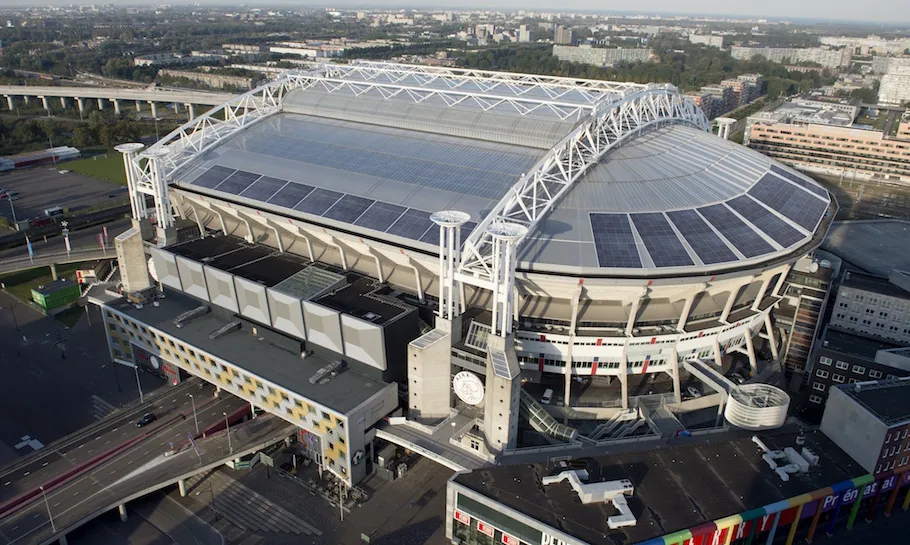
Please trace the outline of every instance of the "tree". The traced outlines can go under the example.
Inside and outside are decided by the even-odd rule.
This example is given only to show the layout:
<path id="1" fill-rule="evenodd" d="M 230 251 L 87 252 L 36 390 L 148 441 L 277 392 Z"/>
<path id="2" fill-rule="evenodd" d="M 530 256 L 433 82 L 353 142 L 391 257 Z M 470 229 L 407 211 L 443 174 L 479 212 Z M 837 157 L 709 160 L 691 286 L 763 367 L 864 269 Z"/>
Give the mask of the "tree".
<path id="1" fill-rule="evenodd" d="M 851 91 L 850 96 L 856 98 L 865 103 L 872 104 L 876 104 L 878 100 L 878 96 L 877 92 L 873 89 L 865 88 L 858 88 Z"/>

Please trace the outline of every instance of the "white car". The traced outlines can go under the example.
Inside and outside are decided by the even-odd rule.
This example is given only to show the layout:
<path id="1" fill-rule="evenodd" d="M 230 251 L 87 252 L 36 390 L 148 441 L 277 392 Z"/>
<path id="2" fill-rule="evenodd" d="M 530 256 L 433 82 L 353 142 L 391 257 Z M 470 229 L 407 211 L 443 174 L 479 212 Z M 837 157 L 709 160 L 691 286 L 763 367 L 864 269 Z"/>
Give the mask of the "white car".
<path id="1" fill-rule="evenodd" d="M 70 170 L 59 170 L 58 173 L 62 175 L 63 175 L 67 174 L 71 172 Z"/>
<path id="2" fill-rule="evenodd" d="M 686 386 L 686 391 L 690 396 L 694 398 L 698 398 L 702 396 L 702 394 L 696 387 L 692 386 L 688 386 L 687 388 Z"/>

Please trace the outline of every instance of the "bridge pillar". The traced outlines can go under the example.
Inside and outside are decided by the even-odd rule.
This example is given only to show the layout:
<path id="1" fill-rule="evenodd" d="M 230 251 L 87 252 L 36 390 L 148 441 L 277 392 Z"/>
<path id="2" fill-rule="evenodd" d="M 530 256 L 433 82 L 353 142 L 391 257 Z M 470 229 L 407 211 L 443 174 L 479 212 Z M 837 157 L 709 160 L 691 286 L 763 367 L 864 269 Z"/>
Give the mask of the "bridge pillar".
<path id="1" fill-rule="evenodd" d="M 52 263 L 50 266 L 50 270 L 52 275 L 52 280 L 56 281 L 58 278 L 58 276 L 55 264 Z"/>
<path id="2" fill-rule="evenodd" d="M 61 95 L 60 99 L 61 107 L 65 109 L 67 106 L 66 101 L 66 97 L 62 97 Z"/>
<path id="3" fill-rule="evenodd" d="M 5 95 L 6 98 L 8 103 L 9 110 L 11 111 L 15 109 L 14 100 L 12 96 L 10 95 Z"/>
<path id="4" fill-rule="evenodd" d="M 121 111 L 120 104 L 119 100 L 115 99 L 112 99 L 113 104 L 114 106 L 114 110 L 117 115 L 120 115 Z"/>
<path id="5" fill-rule="evenodd" d="M 189 103 L 184 105 L 186 106 L 188 113 L 188 117 L 190 121 L 194 120 L 195 118 L 195 108 L 193 104 Z"/>
<path id="6" fill-rule="evenodd" d="M 151 101 L 147 101 L 150 105 L 151 111 L 153 117 L 157 117 L 157 108 L 155 102 Z"/>
<path id="7" fill-rule="evenodd" d="M 136 111 L 139 112 L 141 111 L 141 102 L 140 100 L 136 100 L 135 103 L 136 107 Z"/>
<path id="8" fill-rule="evenodd" d="M 105 99 L 99 98 L 97 100 L 98 109 L 99 111 L 103 111 L 104 109 L 104 105 Z"/>
<path id="9" fill-rule="evenodd" d="M 184 479 L 182 479 L 178 481 L 178 486 L 179 492 L 181 497 L 185 497 L 187 496 L 186 483 Z"/>
<path id="10" fill-rule="evenodd" d="M 23 101 L 25 105 L 28 105 L 30 103 L 30 99 L 31 97 L 27 95 L 24 95 L 23 97 Z"/>
<path id="11" fill-rule="evenodd" d="M 43 107 L 45 110 L 49 110 L 49 106 L 47 98 L 43 96 L 38 97 L 41 99 Z"/>
<path id="12" fill-rule="evenodd" d="M 80 97 L 76 97 L 77 104 L 78 110 L 80 114 L 84 113 L 85 103 L 84 104 L 84 99 Z"/>
<path id="13" fill-rule="evenodd" d="M 118 511 L 122 522 L 126 522 L 128 519 L 128 517 L 125 504 L 120 504 L 118 507 Z"/>

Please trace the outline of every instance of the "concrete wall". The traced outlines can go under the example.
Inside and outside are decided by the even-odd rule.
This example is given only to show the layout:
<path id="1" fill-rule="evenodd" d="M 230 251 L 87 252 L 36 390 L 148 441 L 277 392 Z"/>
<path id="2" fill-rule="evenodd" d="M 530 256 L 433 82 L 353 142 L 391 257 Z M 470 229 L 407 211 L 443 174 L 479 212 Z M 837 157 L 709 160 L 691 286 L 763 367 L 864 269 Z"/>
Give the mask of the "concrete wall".
<path id="1" fill-rule="evenodd" d="M 849 396 L 840 388 L 832 388 L 829 394 L 821 426 L 823 432 L 865 469 L 871 473 L 875 470 L 878 459 L 887 430 L 886 425 Z"/>

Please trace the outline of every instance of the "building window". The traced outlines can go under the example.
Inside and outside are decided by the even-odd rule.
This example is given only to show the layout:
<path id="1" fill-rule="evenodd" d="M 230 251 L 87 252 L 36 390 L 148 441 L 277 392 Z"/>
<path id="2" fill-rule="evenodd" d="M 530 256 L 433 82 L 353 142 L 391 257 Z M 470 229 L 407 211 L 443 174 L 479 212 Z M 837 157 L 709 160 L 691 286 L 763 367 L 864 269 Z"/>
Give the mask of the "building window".
<path id="1" fill-rule="evenodd" d="M 836 383 L 842 383 L 846 380 L 845 379 L 844 375 L 837 374 L 835 373 L 832 377 L 832 381 Z"/>
<path id="2" fill-rule="evenodd" d="M 813 389 L 817 391 L 824 392 L 826 389 L 826 385 L 821 383 L 817 382 L 813 383 Z"/>
<path id="3" fill-rule="evenodd" d="M 471 439 L 470 442 L 470 446 L 472 450 L 478 451 L 480 450 L 480 446 L 479 441 L 475 439 Z"/>
<path id="4" fill-rule="evenodd" d="M 874 370 L 870 370 L 868 375 L 872 378 L 877 379 L 882 377 L 882 373 L 879 371 Z"/>
<path id="5" fill-rule="evenodd" d="M 852 372 L 858 374 L 864 375 L 866 370 L 864 366 L 854 365 L 852 368 Z"/>
<path id="6" fill-rule="evenodd" d="M 829 376 L 829 372 L 825 370 L 820 369 L 816 371 L 816 375 L 820 378 L 828 378 Z"/>
<path id="7" fill-rule="evenodd" d="M 902 466 L 907 465 L 908 462 L 910 462 L 910 457 L 903 457 L 902 459 L 901 457 L 900 464 L 898 465 Z"/>
<path id="8" fill-rule="evenodd" d="M 849 364 L 847 362 L 841 361 L 837 361 L 835 365 L 837 369 L 845 370 L 849 368 Z"/>
<path id="9" fill-rule="evenodd" d="M 813 394 L 809 396 L 809 401 L 812 403 L 820 404 L 822 401 L 822 397 L 814 394 Z"/>

